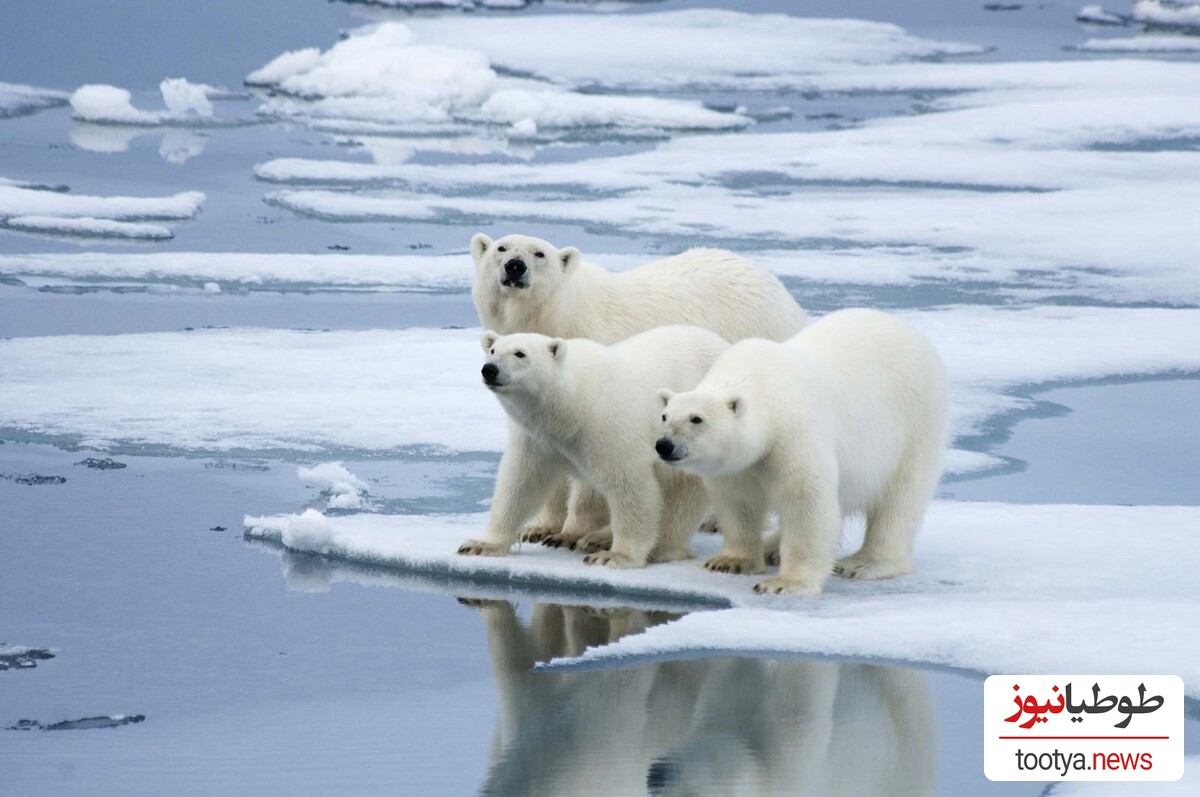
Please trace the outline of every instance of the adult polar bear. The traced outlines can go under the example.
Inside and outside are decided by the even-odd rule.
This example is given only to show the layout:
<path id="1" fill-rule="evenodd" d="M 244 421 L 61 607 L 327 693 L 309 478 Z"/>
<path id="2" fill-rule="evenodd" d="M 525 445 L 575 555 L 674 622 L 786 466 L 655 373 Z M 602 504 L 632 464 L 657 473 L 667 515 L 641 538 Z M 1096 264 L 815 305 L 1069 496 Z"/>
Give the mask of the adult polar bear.
<path id="1" fill-rule="evenodd" d="M 941 361 L 929 341 L 907 323 L 875 310 L 857 309 L 831 313 L 783 344 L 754 340 L 739 342 L 725 353 L 693 392 L 679 393 L 663 390 L 662 436 L 654 446 L 662 459 L 703 478 L 725 536 L 724 550 L 704 565 L 723 572 L 762 572 L 763 564 L 762 530 L 767 512 L 773 508 L 779 514 L 780 574 L 755 586 L 757 592 L 812 595 L 820 593 L 831 570 L 844 516 L 865 512 L 868 525 L 861 550 L 836 562 L 836 572 L 851 579 L 887 578 L 909 572 L 913 539 L 937 483 L 948 430 L 948 388 Z"/>
<path id="2" fill-rule="evenodd" d="M 544 240 L 523 235 L 509 235 L 494 241 L 482 233 L 473 236 L 470 249 L 476 265 L 472 295 L 483 327 L 505 335 L 524 331 L 562 338 L 586 338 L 609 345 L 657 326 L 692 325 L 709 329 L 731 343 L 751 336 L 781 341 L 793 336 L 805 323 L 805 313 L 775 276 L 726 249 L 693 249 L 617 274 L 586 262 L 577 247 L 558 248 Z M 538 541 L 551 536 L 568 545 L 604 523 L 604 506 L 586 491 L 568 506 L 568 486 L 563 479 L 555 488 L 544 510 L 527 531 L 526 540 Z"/>
<path id="3" fill-rule="evenodd" d="M 701 479 L 665 466 L 654 453 L 657 419 L 656 385 L 664 383 L 685 391 L 696 385 L 729 344 L 713 332 L 690 326 L 667 326 L 649 330 L 609 347 L 581 338 L 567 340 L 529 333 L 499 336 L 491 330 L 481 340 L 488 357 L 481 371 L 485 385 L 494 393 L 509 416 L 510 440 L 499 467 L 487 529 L 482 538 L 467 540 L 457 552 L 467 555 L 505 556 L 518 538 L 522 524 L 539 508 L 564 472 L 580 480 L 603 496 L 611 513 L 612 548 L 586 556 L 584 562 L 624 568 L 691 557 L 690 538 L 707 510 Z"/>

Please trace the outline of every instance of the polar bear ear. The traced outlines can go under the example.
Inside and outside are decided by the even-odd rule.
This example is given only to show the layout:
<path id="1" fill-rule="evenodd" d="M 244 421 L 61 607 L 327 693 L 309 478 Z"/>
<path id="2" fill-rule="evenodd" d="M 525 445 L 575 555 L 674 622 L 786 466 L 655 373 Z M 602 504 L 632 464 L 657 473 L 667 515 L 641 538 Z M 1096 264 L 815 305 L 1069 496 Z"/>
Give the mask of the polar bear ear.
<path id="1" fill-rule="evenodd" d="M 726 400 L 726 404 L 735 417 L 739 416 L 744 412 L 745 406 L 745 402 L 743 398 L 739 396 L 732 396 Z"/>
<path id="2" fill-rule="evenodd" d="M 564 274 L 569 273 L 578 266 L 582 258 L 580 250 L 574 247 L 569 247 L 560 249 L 558 253 L 561 267 Z"/>
<path id="3" fill-rule="evenodd" d="M 557 360 L 561 360 L 565 354 L 566 348 L 566 341 L 560 338 L 556 338 L 549 341 L 548 348 L 552 357 Z"/>
<path id="4" fill-rule="evenodd" d="M 676 393 L 668 389 L 662 389 L 657 392 L 657 396 L 660 401 L 662 406 L 665 407 Z"/>
<path id="5" fill-rule="evenodd" d="M 482 233 L 477 233 L 472 237 L 470 247 L 474 261 L 477 265 L 493 242 L 490 237 Z"/>
<path id="6" fill-rule="evenodd" d="M 494 343 L 500 336 L 495 332 L 491 330 L 486 330 L 481 337 L 481 342 L 482 348 L 486 351 L 490 350 Z"/>

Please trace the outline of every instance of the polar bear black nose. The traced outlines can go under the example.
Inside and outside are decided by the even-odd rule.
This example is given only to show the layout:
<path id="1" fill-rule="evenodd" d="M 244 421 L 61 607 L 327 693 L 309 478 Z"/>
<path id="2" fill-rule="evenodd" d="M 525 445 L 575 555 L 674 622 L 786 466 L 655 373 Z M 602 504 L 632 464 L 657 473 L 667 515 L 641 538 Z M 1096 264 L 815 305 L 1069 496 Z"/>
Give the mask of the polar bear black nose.
<path id="1" fill-rule="evenodd" d="M 527 271 L 527 267 L 524 261 L 518 258 L 515 258 L 508 261 L 505 265 L 505 271 L 508 276 L 512 278 L 520 277 Z"/>
<path id="2" fill-rule="evenodd" d="M 494 382 L 499 373 L 499 367 L 492 363 L 486 363 L 481 370 L 482 376 L 485 382 L 490 384 Z"/>
<path id="3" fill-rule="evenodd" d="M 664 436 L 657 440 L 655 446 L 656 451 L 662 459 L 670 459 L 674 453 L 675 449 L 674 443 L 668 438 Z"/>

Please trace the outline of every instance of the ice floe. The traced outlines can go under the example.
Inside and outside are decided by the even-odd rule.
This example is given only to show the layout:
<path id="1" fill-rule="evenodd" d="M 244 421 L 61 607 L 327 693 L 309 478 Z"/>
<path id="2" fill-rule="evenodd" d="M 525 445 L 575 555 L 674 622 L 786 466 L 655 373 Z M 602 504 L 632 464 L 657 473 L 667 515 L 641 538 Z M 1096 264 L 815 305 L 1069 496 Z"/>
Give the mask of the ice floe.
<path id="1" fill-rule="evenodd" d="M 479 385 L 478 330 L 419 329 L 322 332 L 232 329 L 171 333 L 23 338 L 0 341 L 6 376 L 0 384 L 0 426 L 73 441 L 211 452 L 248 451 L 497 452 L 506 444 L 506 428 L 501 410 Z M 1040 384 L 1113 376 L 1155 375 L 1200 372 L 1200 351 L 1194 344 L 1200 310 L 1076 307 L 1010 309 L 966 306 L 902 314 L 934 339 L 954 381 L 954 429 L 961 446 L 973 438 L 988 439 L 1001 417 L 1034 407 L 1019 391 Z M 987 464 L 980 454 L 951 452 L 951 473 L 978 470 Z"/>
<path id="2" fill-rule="evenodd" d="M 353 32 L 324 52 L 309 49 L 287 52 L 247 76 L 246 83 L 277 92 L 260 109 L 263 114 L 315 122 L 337 120 L 388 125 L 456 125 L 485 123 L 509 125 L 529 119 L 541 129 L 599 126 L 657 129 L 723 129 L 743 127 L 753 121 L 744 115 L 711 110 L 694 101 L 620 95 L 581 94 L 545 82 L 499 77 L 484 53 L 452 44 L 426 43 L 406 24 L 387 22 Z"/>
<path id="3" fill-rule="evenodd" d="M 311 467 L 299 467 L 297 473 L 300 480 L 306 484 L 320 488 L 328 497 L 328 507 L 335 509 L 350 509 L 363 507 L 368 485 L 352 473 L 340 462 L 328 462 Z"/>
<path id="4" fill-rule="evenodd" d="M 0 643 L 0 671 L 11 669 L 31 669 L 37 667 L 37 662 L 54 658 L 55 654 L 52 650 L 45 648 L 39 648 L 9 643 Z"/>
<path id="5" fill-rule="evenodd" d="M 0 119 L 23 115 L 66 104 L 68 96 L 65 92 L 13 83 L 0 82 Z"/>
<path id="6" fill-rule="evenodd" d="M 26 232 L 72 236 L 124 238 L 147 240 L 162 240 L 171 238 L 173 234 L 163 225 L 145 223 L 151 221 L 191 219 L 196 215 L 206 196 L 199 192 L 185 192 L 163 197 L 89 196 L 69 193 L 65 190 L 42 190 L 42 186 L 26 187 L 20 184 L 0 183 L 0 228 Z"/>
<path id="7" fill-rule="evenodd" d="M 1200 37 L 1194 37 L 1174 35 L 1146 35 L 1124 38 L 1110 38 L 1090 39 L 1079 46 L 1079 49 L 1094 52 L 1121 53 L 1183 53 L 1200 51 Z"/>
<path id="8" fill-rule="evenodd" d="M 578 665 L 717 652 L 790 652 L 888 660 L 989 672 L 1088 670 L 1102 672 L 1170 671 L 1182 675 L 1192 698 L 1200 697 L 1200 656 L 1194 636 L 1196 585 L 1193 573 L 1200 564 L 1200 544 L 1192 532 L 1200 520 L 1200 510 L 1191 507 L 1025 506 L 983 503 L 934 502 L 917 541 L 914 575 L 881 582 L 832 581 L 819 599 L 773 599 L 753 594 L 750 587 L 759 577 L 712 574 L 689 561 L 654 566 L 632 572 L 584 566 L 576 554 L 529 545 L 502 559 L 456 556 L 457 544 L 483 527 L 485 515 L 327 517 L 317 513 L 245 518 L 247 537 L 274 540 L 291 550 L 472 580 L 496 580 L 519 586 L 570 585 L 581 591 L 623 593 L 736 607 L 725 611 L 701 611 L 556 664 Z M 697 537 L 697 553 L 705 555 L 718 541 Z M 858 532 L 849 533 L 846 548 L 853 547 Z"/>
<path id="9" fill-rule="evenodd" d="M 69 97 L 74 119 L 87 122 L 120 125 L 145 126 L 171 125 L 202 126 L 237 124 L 237 120 L 223 119 L 215 117 L 211 98 L 229 98 L 229 92 L 210 85 L 192 83 L 183 78 L 168 78 L 161 82 L 159 88 L 166 110 L 144 110 L 133 107 L 131 93 L 126 89 L 104 84 L 89 84 L 80 87 Z"/>
<path id="10" fill-rule="evenodd" d="M 1173 29 L 1200 30 L 1200 3 L 1178 2 L 1174 0 L 1140 0 L 1134 3 L 1131 15 L 1133 20 L 1150 28 L 1166 28 Z"/>
<path id="11" fill-rule="evenodd" d="M 415 19 L 406 23 L 423 42 L 466 48 L 484 53 L 493 66 L 575 87 L 597 87 L 627 90 L 658 90 L 697 87 L 731 89 L 787 86 L 794 76 L 853 65 L 893 63 L 899 60 L 980 53 L 984 48 L 971 44 L 933 41 L 912 36 L 897 25 L 853 19 L 804 18 L 779 14 L 756 14 L 714 9 L 690 9 L 637 15 L 541 15 L 537 16 Z"/>

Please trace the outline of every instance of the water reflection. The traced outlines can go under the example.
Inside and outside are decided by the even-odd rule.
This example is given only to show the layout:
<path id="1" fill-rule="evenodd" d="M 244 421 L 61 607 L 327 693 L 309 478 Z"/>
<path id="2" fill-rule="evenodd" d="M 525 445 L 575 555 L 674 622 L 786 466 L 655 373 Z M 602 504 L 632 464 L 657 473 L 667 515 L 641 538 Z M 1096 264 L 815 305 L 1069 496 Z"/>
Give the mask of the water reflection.
<path id="1" fill-rule="evenodd" d="M 679 615 L 638 609 L 598 609 L 550 604 L 536 604 L 528 624 L 522 621 L 512 603 L 493 600 L 463 600 L 479 610 L 485 622 L 499 701 L 499 716 L 482 795 L 854 795 L 932 795 L 936 789 L 936 728 L 930 695 L 921 672 L 893 667 L 795 659 L 714 658 L 591 671 L 545 672 L 532 670 L 534 663 L 577 653 L 673 619 Z"/>

